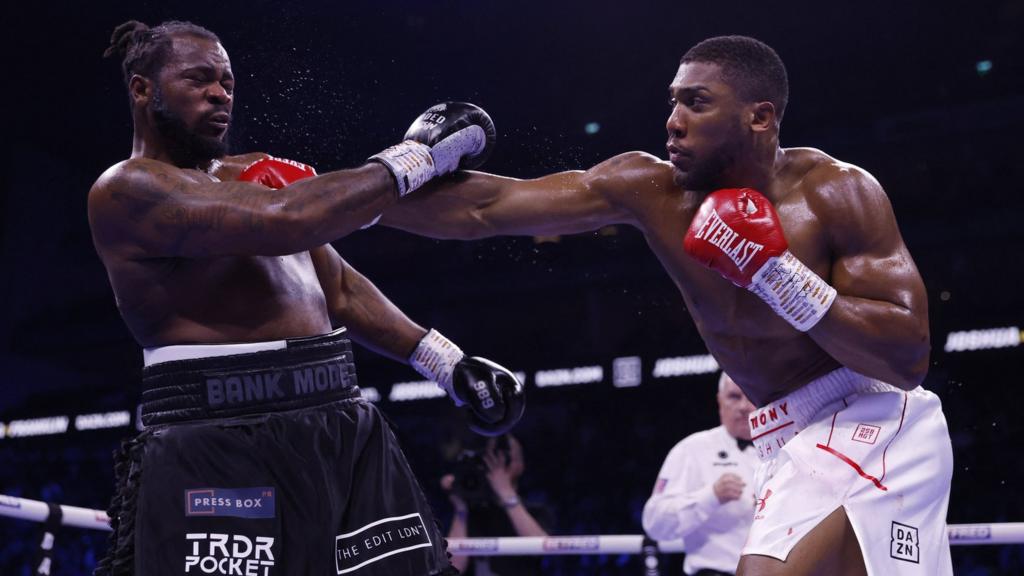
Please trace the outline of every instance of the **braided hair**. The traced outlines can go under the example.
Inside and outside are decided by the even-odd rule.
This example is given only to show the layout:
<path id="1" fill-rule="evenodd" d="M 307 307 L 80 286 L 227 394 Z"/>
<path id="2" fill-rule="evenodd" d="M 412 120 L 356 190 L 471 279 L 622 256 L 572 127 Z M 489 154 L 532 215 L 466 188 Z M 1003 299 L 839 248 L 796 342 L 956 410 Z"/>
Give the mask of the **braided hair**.
<path id="1" fill-rule="evenodd" d="M 125 84 L 129 83 L 132 75 L 136 74 L 152 79 L 166 62 L 171 50 L 173 37 L 179 35 L 188 35 L 207 39 L 220 43 L 218 36 L 204 27 L 186 21 L 166 21 L 152 28 L 141 22 L 134 20 L 129 20 L 116 27 L 111 36 L 110 45 L 104 52 L 103 56 L 107 58 L 116 56 L 122 58 L 122 68 Z"/>

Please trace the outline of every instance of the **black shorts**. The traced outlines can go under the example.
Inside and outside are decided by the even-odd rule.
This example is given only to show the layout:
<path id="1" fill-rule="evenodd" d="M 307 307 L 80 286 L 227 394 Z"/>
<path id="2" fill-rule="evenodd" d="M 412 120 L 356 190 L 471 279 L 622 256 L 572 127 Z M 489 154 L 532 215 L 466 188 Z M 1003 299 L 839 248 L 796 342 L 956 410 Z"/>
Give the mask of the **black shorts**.
<path id="1" fill-rule="evenodd" d="M 266 576 L 281 575 L 422 575 L 447 573 L 450 569 L 444 540 L 426 500 L 388 424 L 376 408 L 358 394 L 348 341 L 336 335 L 290 342 L 287 349 L 244 355 L 160 363 L 145 370 L 143 401 L 144 432 L 127 444 L 117 465 L 118 486 L 111 512 L 114 546 L 97 574 Z"/>

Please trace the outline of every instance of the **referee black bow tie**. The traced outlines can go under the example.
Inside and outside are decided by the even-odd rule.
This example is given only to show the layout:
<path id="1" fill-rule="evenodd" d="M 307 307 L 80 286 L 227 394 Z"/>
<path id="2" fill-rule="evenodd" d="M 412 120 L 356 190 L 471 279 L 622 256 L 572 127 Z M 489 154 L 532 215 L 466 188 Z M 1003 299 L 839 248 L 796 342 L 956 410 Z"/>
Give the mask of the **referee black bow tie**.
<path id="1" fill-rule="evenodd" d="M 752 441 L 738 438 L 736 438 L 737 444 L 740 451 L 742 452 L 745 448 L 753 445 Z"/>

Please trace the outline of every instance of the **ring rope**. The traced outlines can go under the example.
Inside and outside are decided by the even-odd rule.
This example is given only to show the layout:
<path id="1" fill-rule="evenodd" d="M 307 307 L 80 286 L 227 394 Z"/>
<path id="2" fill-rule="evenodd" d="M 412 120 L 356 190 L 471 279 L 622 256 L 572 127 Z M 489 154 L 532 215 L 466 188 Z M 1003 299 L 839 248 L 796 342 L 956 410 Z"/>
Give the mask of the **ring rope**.
<path id="1" fill-rule="evenodd" d="M 453 555 L 486 556 L 624 554 L 641 554 L 644 542 L 643 535 L 583 535 L 579 536 L 468 538 L 448 539 L 449 550 Z M 950 545 L 979 545 L 1024 544 L 1024 522 L 1004 523 L 953 524 L 948 526 Z M 49 515 L 49 505 L 44 502 L 0 494 L 0 515 L 37 522 L 45 522 Z M 109 519 L 104 511 L 65 505 L 59 505 L 62 512 L 61 525 L 95 530 L 110 531 Z M 667 553 L 683 552 L 683 541 L 677 540 L 658 542 L 659 551 Z"/>
<path id="2" fill-rule="evenodd" d="M 38 522 L 45 522 L 49 516 L 50 512 L 48 504 L 44 502 L 5 495 L 0 495 L 0 516 L 4 516 Z M 61 525 L 97 530 L 110 531 L 109 519 L 105 511 L 65 505 L 59 505 L 62 513 Z"/>

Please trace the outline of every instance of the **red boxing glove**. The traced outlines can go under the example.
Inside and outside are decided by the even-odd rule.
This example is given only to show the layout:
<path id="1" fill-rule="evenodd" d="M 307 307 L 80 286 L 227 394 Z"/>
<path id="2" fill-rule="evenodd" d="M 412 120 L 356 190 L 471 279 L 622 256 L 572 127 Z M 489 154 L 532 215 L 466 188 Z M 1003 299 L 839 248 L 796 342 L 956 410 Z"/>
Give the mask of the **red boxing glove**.
<path id="1" fill-rule="evenodd" d="M 734 283 L 755 293 L 771 306 L 773 310 L 801 331 L 808 331 L 826 314 L 836 295 L 836 290 L 790 253 L 777 213 L 767 198 L 753 189 L 722 189 L 712 193 L 703 201 L 684 238 L 684 249 L 688 254 Z"/>
<path id="2" fill-rule="evenodd" d="M 301 162 L 285 159 L 272 157 L 268 157 L 256 161 L 243 170 L 239 176 L 238 180 L 258 183 L 274 189 L 279 189 L 299 180 L 317 175 L 314 168 Z"/>
<path id="3" fill-rule="evenodd" d="M 685 236 L 684 247 L 686 252 L 706 266 L 715 270 L 738 286 L 746 287 L 750 284 L 755 273 L 769 258 L 780 255 L 788 249 L 777 214 L 768 199 L 752 189 L 722 189 L 712 193 L 703 201 Z"/>

